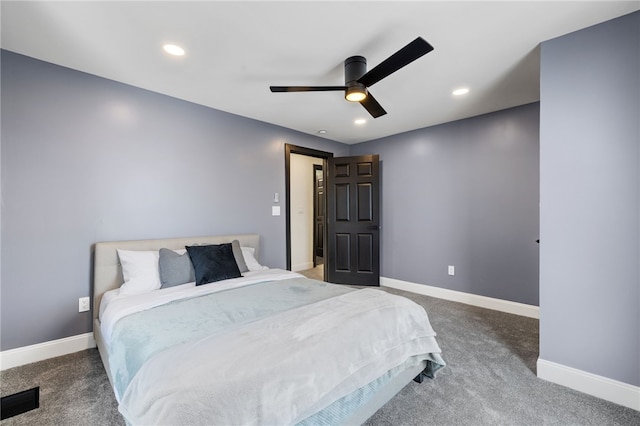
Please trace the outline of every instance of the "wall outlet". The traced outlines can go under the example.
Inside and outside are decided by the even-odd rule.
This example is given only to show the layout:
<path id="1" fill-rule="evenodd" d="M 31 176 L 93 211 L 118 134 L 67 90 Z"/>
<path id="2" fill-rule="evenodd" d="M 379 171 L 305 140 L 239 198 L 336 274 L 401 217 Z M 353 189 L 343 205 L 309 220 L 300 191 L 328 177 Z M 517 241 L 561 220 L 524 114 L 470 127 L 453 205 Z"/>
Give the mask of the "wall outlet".
<path id="1" fill-rule="evenodd" d="M 448 275 L 452 276 L 455 275 L 455 266 L 451 265 L 449 265 L 448 268 Z"/>
<path id="2" fill-rule="evenodd" d="M 85 312 L 90 310 L 90 298 L 88 297 L 81 297 L 83 298 L 79 298 L 78 312 Z"/>

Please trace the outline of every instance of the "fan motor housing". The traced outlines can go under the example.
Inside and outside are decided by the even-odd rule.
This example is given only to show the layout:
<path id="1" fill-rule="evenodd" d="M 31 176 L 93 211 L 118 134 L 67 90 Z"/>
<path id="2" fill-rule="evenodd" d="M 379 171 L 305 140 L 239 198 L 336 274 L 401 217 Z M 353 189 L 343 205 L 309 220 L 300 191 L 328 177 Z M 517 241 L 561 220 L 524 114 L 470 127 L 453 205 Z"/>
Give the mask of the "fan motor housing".
<path id="1" fill-rule="evenodd" d="M 345 60 L 345 84 L 346 88 L 345 93 L 345 99 L 352 102 L 361 102 L 367 95 L 367 90 L 365 85 L 357 80 L 363 76 L 366 72 L 366 59 L 361 56 L 353 56 Z"/>
<path id="2" fill-rule="evenodd" d="M 361 56 L 353 56 L 345 59 L 345 85 L 350 87 L 350 83 L 357 83 L 357 80 L 361 77 L 366 73 L 366 69 L 367 63 L 365 58 Z"/>

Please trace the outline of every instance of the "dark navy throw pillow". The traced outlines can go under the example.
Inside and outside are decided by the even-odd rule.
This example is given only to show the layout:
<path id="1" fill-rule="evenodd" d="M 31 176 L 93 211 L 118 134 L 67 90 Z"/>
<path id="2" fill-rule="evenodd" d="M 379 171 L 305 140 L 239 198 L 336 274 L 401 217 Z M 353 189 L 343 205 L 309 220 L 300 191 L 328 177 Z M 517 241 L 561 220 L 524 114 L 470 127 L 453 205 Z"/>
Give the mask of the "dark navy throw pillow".
<path id="1" fill-rule="evenodd" d="M 185 246 L 194 268 L 195 274 L 196 286 L 232 278 L 242 277 L 234 256 L 231 243 L 224 244 L 195 246 Z"/>

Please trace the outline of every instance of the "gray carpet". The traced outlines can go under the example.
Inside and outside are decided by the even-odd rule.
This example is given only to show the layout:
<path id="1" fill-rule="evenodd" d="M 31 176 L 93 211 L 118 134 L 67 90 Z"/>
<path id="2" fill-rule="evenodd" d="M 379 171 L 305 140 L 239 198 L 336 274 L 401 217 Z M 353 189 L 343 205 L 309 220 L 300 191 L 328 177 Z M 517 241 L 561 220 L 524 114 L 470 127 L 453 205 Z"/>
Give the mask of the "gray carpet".
<path id="1" fill-rule="evenodd" d="M 36 409 L 2 421 L 1 425 L 125 425 L 124 421 L 117 410 L 117 404 L 97 349 L 91 349 L 76 353 L 6 370 L 0 373 L 0 389 L 2 396 L 40 386 L 40 407 Z"/>
<path id="2" fill-rule="evenodd" d="M 392 425 L 640 425 L 640 412 L 619 406 L 536 378 L 535 367 L 538 351 L 538 320 L 492 311 L 391 289 L 386 289 L 390 292 L 407 296 L 426 308 L 448 366 L 439 372 L 435 380 L 426 380 L 421 384 L 411 383 L 366 422 L 367 426 Z M 0 387 L 2 396 L 36 386 L 41 386 L 40 408 L 3 421 L 1 425 L 120 425 L 124 423 L 118 413 L 116 403 L 96 349 L 93 349 L 0 372 Z"/>

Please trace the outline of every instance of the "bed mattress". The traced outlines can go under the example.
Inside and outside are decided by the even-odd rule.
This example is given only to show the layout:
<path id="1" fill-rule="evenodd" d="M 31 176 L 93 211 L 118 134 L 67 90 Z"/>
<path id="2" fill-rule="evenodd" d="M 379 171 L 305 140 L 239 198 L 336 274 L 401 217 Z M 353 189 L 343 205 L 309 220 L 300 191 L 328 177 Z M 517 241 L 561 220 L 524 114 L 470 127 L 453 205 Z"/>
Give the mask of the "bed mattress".
<path id="1" fill-rule="evenodd" d="M 99 324 L 108 354 L 109 369 L 121 412 L 129 424 L 189 423 L 246 424 L 340 424 L 349 414 L 375 396 L 376 391 L 407 369 L 425 366 L 431 374 L 444 365 L 435 337 L 423 308 L 406 299 L 373 289 L 360 290 L 307 279 L 288 271 L 271 269 L 249 273 L 245 277 L 201 286 L 187 284 L 140 295 L 119 296 L 116 291 L 104 295 L 100 310 Z"/>

